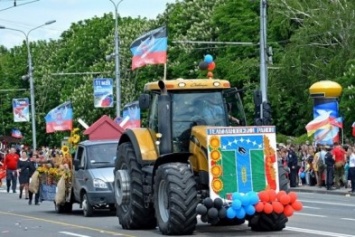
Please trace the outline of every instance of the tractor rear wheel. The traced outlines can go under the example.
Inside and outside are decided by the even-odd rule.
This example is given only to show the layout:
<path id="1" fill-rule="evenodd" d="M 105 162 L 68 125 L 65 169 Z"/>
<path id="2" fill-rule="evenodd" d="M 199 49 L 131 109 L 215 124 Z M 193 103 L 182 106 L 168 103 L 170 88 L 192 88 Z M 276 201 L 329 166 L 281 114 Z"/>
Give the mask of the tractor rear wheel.
<path id="1" fill-rule="evenodd" d="M 249 221 L 249 225 L 253 231 L 280 231 L 286 227 L 286 223 L 289 219 L 283 214 L 279 214 L 273 213 L 269 214 L 261 213 L 256 213 Z"/>
<path id="2" fill-rule="evenodd" d="M 195 229 L 197 222 L 196 215 L 196 209 L 198 202 L 197 198 L 196 183 L 190 167 L 184 163 L 168 163 L 160 166 L 156 171 L 154 183 L 154 198 L 155 216 L 156 216 L 159 228 L 162 234 L 167 235 L 187 235 L 192 234 Z"/>
<path id="3" fill-rule="evenodd" d="M 132 145 L 129 141 L 120 145 L 118 150 L 117 165 L 118 169 L 127 171 L 130 178 L 129 181 L 129 194 L 130 198 L 127 203 L 116 203 L 116 207 L 117 209 L 116 213 L 120 223 L 123 229 L 152 229 L 156 227 L 156 220 L 154 216 L 154 209 L 151 207 L 145 207 L 144 203 L 143 182 L 143 177 L 142 168 L 138 161 Z M 115 186 L 114 189 L 120 188 Z"/>

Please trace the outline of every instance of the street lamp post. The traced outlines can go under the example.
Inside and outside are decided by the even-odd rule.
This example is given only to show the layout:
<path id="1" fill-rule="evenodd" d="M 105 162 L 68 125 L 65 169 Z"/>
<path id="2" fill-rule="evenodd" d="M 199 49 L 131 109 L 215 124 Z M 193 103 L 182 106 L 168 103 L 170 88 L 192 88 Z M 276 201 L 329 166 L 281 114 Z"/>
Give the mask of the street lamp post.
<path id="1" fill-rule="evenodd" d="M 118 22 L 118 7 L 123 0 L 121 0 L 116 3 L 112 0 L 108 0 L 114 5 L 115 11 L 115 54 L 114 52 L 115 60 L 115 67 L 116 87 L 116 117 L 120 117 L 120 111 L 121 97 L 120 92 L 121 94 L 120 85 L 120 69 L 119 46 L 120 42 L 119 41 Z"/>
<path id="2" fill-rule="evenodd" d="M 5 29 L 19 32 L 23 34 L 24 34 L 27 49 L 28 57 L 28 75 L 27 75 L 22 78 L 27 79 L 29 79 L 30 87 L 31 107 L 32 137 L 32 141 L 33 145 L 32 146 L 33 150 L 37 150 L 36 131 L 35 110 L 35 100 L 33 72 L 32 59 L 32 57 L 30 49 L 29 34 L 33 31 L 41 27 L 52 24 L 56 22 L 57 21 L 53 20 L 47 22 L 28 31 L 27 33 L 21 30 L 10 28 L 4 26 L 0 26 L 0 29 Z"/>

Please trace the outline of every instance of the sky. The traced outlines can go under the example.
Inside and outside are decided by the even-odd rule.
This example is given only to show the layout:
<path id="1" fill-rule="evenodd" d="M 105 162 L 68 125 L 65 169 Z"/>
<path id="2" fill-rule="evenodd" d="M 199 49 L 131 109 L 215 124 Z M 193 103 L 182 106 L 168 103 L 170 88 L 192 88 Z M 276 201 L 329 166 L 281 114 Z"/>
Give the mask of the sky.
<path id="1" fill-rule="evenodd" d="M 0 0 L 0 26 L 8 28 L 12 28 L 26 32 L 49 21 L 56 20 L 53 24 L 42 27 L 31 32 L 29 36 L 30 41 L 54 39 L 58 39 L 62 32 L 69 29 L 72 23 L 91 18 L 95 16 L 101 17 L 106 13 L 113 13 L 115 9 L 114 4 L 109 0 L 16 0 L 17 6 L 12 8 L 15 0 Z M 123 0 L 118 7 L 118 13 L 123 17 L 127 16 L 136 17 L 140 16 L 153 19 L 159 14 L 163 13 L 167 3 L 174 3 L 176 0 Z M 24 34 L 10 30 L 0 29 L 0 45 L 10 48 L 21 44 L 25 38 Z M 117 4 L 121 0 L 111 0 Z"/>

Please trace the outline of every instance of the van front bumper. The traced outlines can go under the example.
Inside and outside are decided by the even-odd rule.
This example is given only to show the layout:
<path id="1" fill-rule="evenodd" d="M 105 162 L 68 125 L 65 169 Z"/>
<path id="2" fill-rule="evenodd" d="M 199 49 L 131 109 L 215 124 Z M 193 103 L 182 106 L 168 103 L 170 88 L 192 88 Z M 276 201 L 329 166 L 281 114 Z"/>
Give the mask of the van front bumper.
<path id="1" fill-rule="evenodd" d="M 89 203 L 94 206 L 94 205 L 98 205 L 103 206 L 101 205 L 106 205 L 115 204 L 114 193 L 113 191 L 96 191 L 94 192 L 87 192 L 87 195 Z"/>

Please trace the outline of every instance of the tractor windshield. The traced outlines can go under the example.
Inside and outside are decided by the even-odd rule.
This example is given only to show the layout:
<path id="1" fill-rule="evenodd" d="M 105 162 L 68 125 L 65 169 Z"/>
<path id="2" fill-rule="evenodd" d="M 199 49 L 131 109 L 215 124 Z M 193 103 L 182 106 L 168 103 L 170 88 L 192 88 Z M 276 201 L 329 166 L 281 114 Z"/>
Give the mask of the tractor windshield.
<path id="1" fill-rule="evenodd" d="M 198 92 L 194 91 L 190 93 L 176 91 L 171 93 L 172 99 L 172 122 L 173 126 L 172 130 L 174 142 L 180 142 L 182 146 L 179 150 L 188 150 L 188 143 L 192 127 L 196 125 L 219 126 L 229 126 L 228 119 L 227 107 L 221 91 L 204 91 Z"/>

